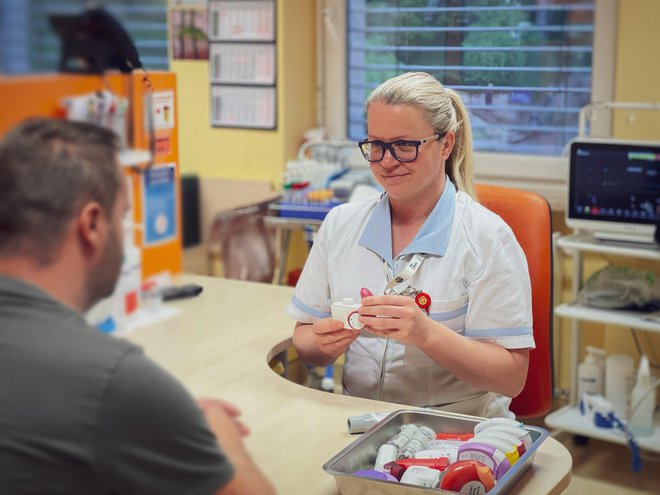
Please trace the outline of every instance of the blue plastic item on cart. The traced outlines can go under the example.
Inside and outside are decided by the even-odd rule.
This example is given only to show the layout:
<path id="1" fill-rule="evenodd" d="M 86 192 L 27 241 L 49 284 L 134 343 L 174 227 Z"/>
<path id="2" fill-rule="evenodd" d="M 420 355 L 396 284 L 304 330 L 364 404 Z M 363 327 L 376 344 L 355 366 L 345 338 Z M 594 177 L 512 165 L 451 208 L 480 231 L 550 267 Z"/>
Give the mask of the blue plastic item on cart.
<path id="1" fill-rule="evenodd" d="M 343 203 L 335 200 L 331 200 L 323 203 L 303 203 L 282 201 L 277 204 L 277 209 L 280 217 L 307 219 L 323 220 L 329 211 L 333 208 Z"/>

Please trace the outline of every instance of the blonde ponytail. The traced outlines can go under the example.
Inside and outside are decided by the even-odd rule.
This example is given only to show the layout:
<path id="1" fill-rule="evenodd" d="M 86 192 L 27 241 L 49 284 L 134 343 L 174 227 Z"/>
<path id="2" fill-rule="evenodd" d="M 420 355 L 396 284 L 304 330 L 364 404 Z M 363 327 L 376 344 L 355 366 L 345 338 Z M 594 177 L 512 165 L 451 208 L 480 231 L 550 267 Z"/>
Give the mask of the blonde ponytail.
<path id="1" fill-rule="evenodd" d="M 473 166 L 472 133 L 467 111 L 458 93 L 451 89 L 445 87 L 445 91 L 451 99 L 456 115 L 457 126 L 455 132 L 455 143 L 451 154 L 446 163 L 447 173 L 456 186 L 458 190 L 464 191 L 474 199 L 477 200 L 476 192 L 474 187 Z"/>

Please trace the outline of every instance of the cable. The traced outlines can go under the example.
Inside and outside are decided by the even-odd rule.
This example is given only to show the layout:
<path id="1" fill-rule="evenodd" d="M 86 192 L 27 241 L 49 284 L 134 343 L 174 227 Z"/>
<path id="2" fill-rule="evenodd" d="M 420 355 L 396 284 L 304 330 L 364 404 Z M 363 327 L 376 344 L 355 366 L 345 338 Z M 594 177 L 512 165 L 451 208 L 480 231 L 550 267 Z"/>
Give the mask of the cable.
<path id="1" fill-rule="evenodd" d="M 638 356 L 642 356 L 643 352 L 637 335 L 636 329 L 631 327 L 630 329 L 636 348 L 638 355 Z"/>
<path id="2" fill-rule="evenodd" d="M 641 357 L 643 353 L 637 334 L 637 330 L 633 327 L 631 327 L 630 330 L 631 331 L 638 355 Z M 656 360 L 654 351 L 652 346 L 650 340 L 648 340 L 648 333 L 644 331 L 644 335 L 646 335 L 648 346 L 650 348 L 652 357 L 654 362 L 650 362 L 650 368 L 660 369 L 660 364 L 655 363 Z"/>
<path id="3" fill-rule="evenodd" d="M 655 363 L 657 362 L 657 359 L 653 345 L 650 339 L 649 332 L 644 332 L 643 336 L 644 335 L 646 339 L 650 353 L 652 362 Z M 656 364 L 651 364 L 651 366 L 656 368 L 660 368 L 660 365 Z"/>

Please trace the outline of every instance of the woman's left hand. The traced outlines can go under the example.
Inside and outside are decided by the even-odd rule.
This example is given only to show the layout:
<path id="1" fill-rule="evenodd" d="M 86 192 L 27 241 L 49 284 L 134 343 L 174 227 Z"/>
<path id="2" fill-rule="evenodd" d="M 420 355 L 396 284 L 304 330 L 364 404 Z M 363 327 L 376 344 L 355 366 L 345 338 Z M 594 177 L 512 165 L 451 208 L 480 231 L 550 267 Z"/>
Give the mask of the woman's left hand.
<path id="1" fill-rule="evenodd" d="M 361 300 L 362 306 L 359 311 L 361 316 L 360 321 L 365 325 L 365 329 L 375 335 L 392 338 L 407 344 L 422 347 L 429 334 L 431 321 L 424 311 L 420 309 L 412 298 L 399 295 L 368 296 Z"/>

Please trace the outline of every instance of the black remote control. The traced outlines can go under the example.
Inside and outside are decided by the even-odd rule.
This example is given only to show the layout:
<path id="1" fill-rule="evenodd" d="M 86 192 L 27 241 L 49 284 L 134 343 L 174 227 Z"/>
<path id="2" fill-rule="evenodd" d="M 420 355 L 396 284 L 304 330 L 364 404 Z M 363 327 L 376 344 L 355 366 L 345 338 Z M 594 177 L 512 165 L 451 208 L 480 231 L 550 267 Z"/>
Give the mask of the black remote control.
<path id="1" fill-rule="evenodd" d="M 203 288 L 202 286 L 195 284 L 186 284 L 186 285 L 175 287 L 167 287 L 161 290 L 160 293 L 163 299 L 163 301 L 167 301 L 185 298 L 195 297 L 202 292 Z"/>

